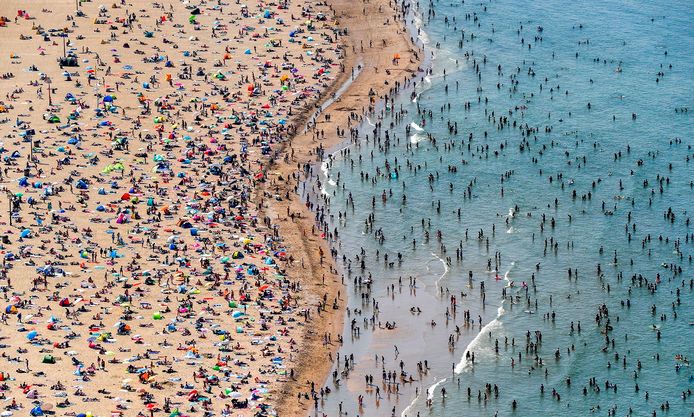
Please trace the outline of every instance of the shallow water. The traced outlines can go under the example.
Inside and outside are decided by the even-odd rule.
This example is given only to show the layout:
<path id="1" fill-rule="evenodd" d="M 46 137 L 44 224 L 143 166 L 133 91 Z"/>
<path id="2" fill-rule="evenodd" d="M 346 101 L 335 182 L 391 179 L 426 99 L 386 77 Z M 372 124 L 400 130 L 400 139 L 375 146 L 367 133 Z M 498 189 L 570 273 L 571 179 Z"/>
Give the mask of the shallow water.
<path id="1" fill-rule="evenodd" d="M 377 114 L 361 127 L 359 141 L 336 153 L 334 162 L 325 166 L 331 180 L 325 186 L 340 239 L 338 250 L 350 261 L 343 264 L 350 287 L 350 308 L 362 311 L 347 318 L 341 355 L 354 354 L 355 363 L 348 376 L 338 375 L 340 383 L 325 399 L 318 411 L 337 416 L 339 407 L 350 415 L 396 415 L 473 416 L 600 415 L 656 415 L 690 416 L 694 398 L 682 399 L 682 392 L 693 388 L 692 370 L 674 355 L 693 356 L 694 312 L 691 282 L 693 242 L 689 220 L 694 193 L 694 150 L 690 147 L 694 129 L 691 114 L 674 111 L 692 105 L 694 63 L 689 54 L 694 46 L 693 11 L 685 2 L 535 2 L 503 0 L 479 4 L 435 3 L 436 16 L 428 20 L 429 5 L 419 9 L 427 47 L 434 48 L 433 73 L 417 80 L 417 99 L 412 101 L 408 89 L 394 108 L 407 112 L 398 124 L 390 111 L 383 114 L 378 143 L 373 140 Z M 399 395 L 385 393 L 381 371 L 400 371 L 400 363 L 417 381 L 399 386 Z M 395 330 L 365 328 L 363 321 L 374 313 L 373 300 L 379 302 L 376 323 L 397 322 Z M 594 318 L 602 304 L 606 305 L 612 330 L 603 335 L 607 317 L 598 326 Z M 536 330 L 543 336 L 536 355 L 526 351 L 526 333 L 534 343 Z M 367 392 L 363 374 L 372 374 L 383 398 L 378 402 L 372 386 Z M 458 298 L 457 313 L 446 322 L 445 314 L 452 294 Z M 369 278 L 374 281 L 364 302 L 365 287 L 352 282 Z M 461 329 L 453 350 L 447 343 L 457 324 Z M 469 310 L 475 326 L 464 326 L 462 310 Z M 429 372 L 417 373 L 416 362 L 428 360 Z M 361 327 L 360 337 L 351 337 L 351 320 Z M 486 383 L 498 386 L 498 397 L 485 391 Z M 658 288 L 651 292 L 639 275 L 652 284 L 660 277 Z M 374 214 L 373 228 L 365 228 L 365 218 Z M 464 359 L 466 351 L 476 354 L 474 364 Z M 366 254 L 363 270 L 358 259 L 362 247 Z M 465 43 L 459 48 L 460 28 L 465 30 Z M 509 123 L 499 128 L 499 116 L 507 116 Z M 482 281 L 487 291 L 484 305 L 480 295 Z M 365 394 L 363 408 L 358 408 L 357 395 Z M 449 132 L 447 125 L 457 123 L 457 134 Z M 409 286 L 409 276 L 417 278 L 416 288 Z M 455 258 L 460 244 L 464 259 Z M 354 205 L 344 203 L 351 192 Z M 397 178 L 386 172 L 397 167 Z M 478 314 L 485 328 L 479 333 Z M 386 240 L 378 243 L 379 229 Z M 675 220 L 664 216 L 671 209 Z M 667 400 L 670 410 L 660 410 Z M 416 305 L 422 313 L 409 312 Z"/>

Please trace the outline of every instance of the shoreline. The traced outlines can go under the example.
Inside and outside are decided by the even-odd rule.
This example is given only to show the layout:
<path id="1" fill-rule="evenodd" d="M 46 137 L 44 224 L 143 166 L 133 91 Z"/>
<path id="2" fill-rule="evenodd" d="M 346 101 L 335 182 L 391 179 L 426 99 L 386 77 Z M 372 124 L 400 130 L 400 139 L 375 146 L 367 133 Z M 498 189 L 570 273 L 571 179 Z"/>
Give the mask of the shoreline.
<path id="1" fill-rule="evenodd" d="M 346 316 L 345 311 L 347 303 L 344 281 L 340 279 L 333 257 L 325 257 L 326 262 L 321 263 L 320 253 L 330 253 L 331 249 L 327 239 L 321 237 L 314 229 L 316 223 L 310 216 L 315 215 L 313 211 L 296 198 L 301 179 L 293 176 L 300 164 L 308 164 L 316 167 L 324 161 L 310 148 L 321 147 L 325 150 L 338 146 L 349 139 L 335 134 L 335 129 L 346 124 L 351 111 L 368 108 L 374 109 L 391 90 L 390 84 L 403 76 L 407 77 L 418 72 L 420 63 L 419 48 L 412 44 L 407 24 L 400 19 L 380 26 L 389 30 L 381 34 L 386 46 L 382 43 L 375 47 L 362 49 L 360 44 L 369 41 L 369 34 L 377 18 L 368 18 L 373 15 L 380 16 L 378 9 L 388 5 L 385 0 L 364 4 L 366 15 L 359 9 L 360 4 L 339 0 L 330 5 L 340 22 L 349 32 L 343 45 L 347 53 L 342 63 L 345 69 L 316 103 L 301 116 L 295 125 L 295 133 L 288 142 L 282 144 L 282 155 L 292 154 L 291 160 L 268 166 L 280 180 L 285 178 L 295 180 L 293 191 L 291 183 L 265 183 L 266 187 L 295 196 L 290 200 L 276 201 L 268 205 L 267 210 L 273 214 L 281 228 L 284 237 L 290 241 L 299 240 L 302 247 L 302 255 L 307 258 L 312 279 L 308 284 L 308 292 L 315 297 L 320 290 L 328 300 L 336 300 L 338 308 L 325 309 L 321 320 L 304 330 L 301 352 L 294 363 L 298 369 L 293 383 L 286 384 L 276 397 L 275 408 L 280 416 L 309 415 L 313 409 L 313 402 L 305 396 L 301 399 L 297 399 L 311 390 L 311 386 L 320 387 L 329 376 L 334 360 L 330 360 L 340 347 L 336 339 L 341 336 Z M 316 141 L 312 134 L 319 130 L 331 132 Z M 399 65 L 388 65 L 393 54 L 400 54 Z M 380 99 L 374 103 L 368 102 L 370 88 Z M 320 335 L 334 335 L 326 345 Z M 336 99 L 333 95 L 347 84 L 347 88 Z M 293 222 L 285 213 L 298 214 Z M 321 274 L 331 278 L 323 285 Z M 355 69 L 357 74 L 350 80 Z M 305 127 L 300 132 L 297 126 Z M 325 113 L 331 115 L 326 120 Z M 378 52 L 388 50 L 387 54 Z"/>
<path id="2" fill-rule="evenodd" d="M 477 309 L 468 310 L 485 317 L 485 325 L 478 327 L 473 323 L 468 330 L 473 332 L 460 339 L 463 348 L 460 355 L 456 358 L 452 375 L 442 374 L 432 375 L 426 374 L 426 378 L 433 378 L 425 383 L 423 379 L 419 381 L 418 390 L 412 389 L 410 393 L 412 397 L 403 398 L 407 404 L 404 409 L 396 414 L 406 417 L 411 409 L 419 401 L 423 399 L 428 402 L 432 399 L 436 388 L 452 379 L 459 378 L 469 364 L 469 360 L 465 357 L 475 342 L 479 340 L 488 326 L 493 324 L 501 317 L 499 311 L 503 310 L 503 300 L 499 300 L 499 305 L 491 304 L 496 314 L 490 318 L 485 313 L 487 304 L 481 305 Z M 432 50 L 425 52 L 424 48 L 428 45 L 428 36 L 424 30 L 424 26 L 418 14 L 419 10 L 412 5 L 405 18 L 412 20 L 402 22 L 406 31 L 412 36 L 406 43 L 416 48 L 420 55 L 417 56 L 417 69 L 409 80 L 420 81 L 417 75 L 421 76 L 421 83 L 416 85 L 411 91 L 416 100 L 431 87 L 431 77 L 436 76 L 428 70 L 433 69 L 436 53 Z M 327 171 L 331 165 L 333 156 L 354 145 L 353 138 L 344 137 L 340 140 L 328 143 L 324 150 L 325 156 L 312 161 L 311 167 L 323 172 L 312 172 L 300 183 L 315 186 L 308 193 L 310 200 L 316 202 L 317 209 L 322 212 L 323 208 L 328 209 L 325 213 L 332 213 L 329 211 L 331 195 L 326 192 L 322 185 L 323 180 L 327 181 L 331 179 Z M 375 128 L 388 117 L 383 113 L 387 100 L 393 100 L 393 105 L 404 97 L 407 90 L 402 89 L 386 96 L 379 95 L 379 100 L 371 103 L 368 111 L 364 111 L 356 116 L 361 116 L 351 125 L 359 128 L 359 135 L 369 132 L 370 128 Z M 441 289 L 440 281 L 450 273 L 449 265 L 441 258 L 432 252 L 433 259 L 443 264 L 443 273 L 433 282 L 438 295 Z M 350 315 L 341 313 L 338 333 L 346 333 L 345 320 Z M 331 110 L 332 104 L 324 108 L 320 104 L 316 104 L 317 110 L 314 114 L 314 118 L 318 118 L 324 110 Z M 345 345 L 341 344 L 331 347 L 330 352 L 334 353 L 347 345 L 345 340 Z M 349 307 L 349 299 L 345 298 L 340 300 L 340 306 Z M 334 361 L 330 361 L 324 380 L 328 378 L 330 369 L 335 365 Z M 350 274 L 346 283 L 338 284 L 342 289 L 348 290 Z M 338 240 L 328 240 L 328 248 L 334 247 Z M 321 395 L 322 401 L 329 403 L 335 401 Z M 303 409 L 309 413 L 316 408 L 311 406 Z M 327 127 L 340 124 L 326 122 Z M 325 139 L 320 142 L 321 146 L 327 144 Z M 350 388 L 340 388 L 345 389 L 357 396 Z M 316 210 L 308 210 L 310 214 L 316 214 Z M 423 48 L 417 48 L 416 44 L 422 44 Z M 383 77 L 381 81 L 387 81 L 389 77 Z M 344 93 L 348 94 L 351 90 L 351 86 Z M 310 134 L 308 127 L 304 135 Z M 336 249 L 335 254 L 342 254 Z M 333 329 L 337 324 L 331 323 Z M 333 85 L 342 86 L 339 82 Z M 398 395 L 408 395 L 404 392 Z M 321 409 L 326 404 L 321 403 Z M 416 63 L 411 61 L 410 66 Z M 410 102 L 411 98 L 404 100 Z M 427 68 L 426 73 L 422 68 Z"/>

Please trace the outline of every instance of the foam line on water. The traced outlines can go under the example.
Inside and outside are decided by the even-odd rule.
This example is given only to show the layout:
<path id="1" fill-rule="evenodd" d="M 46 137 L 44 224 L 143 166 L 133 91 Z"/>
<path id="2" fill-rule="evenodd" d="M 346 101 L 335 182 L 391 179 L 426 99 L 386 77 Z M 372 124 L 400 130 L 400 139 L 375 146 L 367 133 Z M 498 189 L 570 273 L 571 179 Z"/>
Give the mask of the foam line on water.
<path id="1" fill-rule="evenodd" d="M 326 180 L 323 184 L 321 188 L 321 192 L 326 195 L 328 195 L 327 189 L 325 185 L 326 183 L 333 187 L 335 187 L 337 184 L 335 180 L 331 178 L 328 165 L 328 161 L 326 160 L 321 163 L 320 167 L 323 174 Z"/>
<path id="2" fill-rule="evenodd" d="M 409 126 L 415 131 L 410 137 L 410 143 L 415 144 L 420 142 L 426 139 L 427 138 L 423 128 L 418 125 L 417 123 L 413 122 L 411 122 Z"/>
<path id="3" fill-rule="evenodd" d="M 416 403 L 419 397 L 420 396 L 416 396 L 404 410 L 402 411 L 401 416 L 402 417 L 408 417 L 407 413 L 413 408 Z"/>
<path id="4" fill-rule="evenodd" d="M 466 355 L 470 352 L 480 344 L 484 335 L 488 334 L 490 331 L 503 326 L 497 317 L 482 328 L 472 342 L 468 345 L 463 353 L 462 358 L 456 366 L 454 371 L 457 375 L 473 367 L 471 361 L 466 360 Z"/>
<path id="5" fill-rule="evenodd" d="M 468 345 L 463 353 L 462 358 L 456 366 L 454 370 L 457 375 L 469 369 L 472 365 L 471 361 L 466 360 L 467 354 L 480 344 L 483 336 L 493 330 L 500 329 L 503 325 L 500 319 L 505 312 L 504 305 L 503 299 L 497 310 L 497 316 L 480 330 L 476 337 Z M 509 269 L 504 274 L 504 279 L 506 282 L 506 287 L 510 286 L 509 274 L 515 265 L 515 262 L 511 262 Z"/>
<path id="6" fill-rule="evenodd" d="M 416 123 L 415 122 L 411 122 L 410 125 L 414 130 L 418 131 L 420 132 L 425 130 Z"/>
<path id="7" fill-rule="evenodd" d="M 422 30 L 424 25 L 421 17 L 419 13 L 414 13 L 413 15 L 413 19 L 414 25 L 417 30 L 418 34 L 417 38 L 421 41 L 423 45 L 425 45 L 429 44 L 429 37 L 426 31 Z"/>
<path id="8" fill-rule="evenodd" d="M 446 378 L 442 378 L 441 380 L 435 381 L 435 383 L 430 386 L 427 390 L 427 399 L 429 400 L 433 399 L 433 396 L 437 387 L 442 384 L 448 379 Z"/>
<path id="9" fill-rule="evenodd" d="M 426 393 L 426 399 L 429 400 L 433 399 L 434 394 L 437 387 L 442 384 L 446 382 L 447 378 L 443 378 L 440 380 L 435 380 L 433 384 L 427 388 Z M 401 417 L 408 417 L 407 413 L 413 408 L 419 398 L 417 395 L 403 411 L 401 414 Z"/>
<path id="10" fill-rule="evenodd" d="M 449 270 L 449 268 L 446 262 L 441 258 L 434 253 L 432 251 L 432 255 L 442 263 L 444 267 L 444 271 L 435 282 L 437 290 L 437 295 L 440 289 L 439 285 L 440 281 L 448 274 Z"/>

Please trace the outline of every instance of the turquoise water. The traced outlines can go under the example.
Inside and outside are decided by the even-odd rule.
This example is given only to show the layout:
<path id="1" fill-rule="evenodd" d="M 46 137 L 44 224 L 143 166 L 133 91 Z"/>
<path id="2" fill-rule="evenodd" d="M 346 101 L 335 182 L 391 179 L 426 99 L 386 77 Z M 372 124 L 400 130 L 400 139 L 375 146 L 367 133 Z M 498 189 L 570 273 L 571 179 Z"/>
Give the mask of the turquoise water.
<path id="1" fill-rule="evenodd" d="M 686 2 L 536 2 L 505 1 L 419 4 L 418 14 L 426 49 L 434 51 L 431 74 L 419 74 L 413 101 L 411 85 L 392 108 L 370 116 L 353 142 L 333 155 L 324 184 L 339 241 L 336 245 L 350 286 L 350 309 L 340 355 L 354 355 L 354 362 L 337 365 L 338 376 L 327 381 L 333 392 L 323 398 L 318 411 L 335 416 L 341 408 L 348 415 L 467 416 L 610 416 L 690 416 L 694 411 L 692 368 L 681 357 L 694 358 L 694 307 L 692 267 L 694 231 L 688 222 L 694 205 L 694 122 L 692 116 L 694 85 L 694 9 Z M 398 372 L 397 395 L 382 380 L 382 370 Z M 416 363 L 427 359 L 428 372 L 418 372 Z M 401 362 L 403 375 L 413 376 L 413 383 L 400 382 Z M 464 310 L 469 310 L 473 325 L 465 325 Z M 361 328 L 357 338 L 351 330 L 352 320 Z M 595 318 L 604 304 L 606 311 L 598 325 Z M 375 384 L 367 386 L 363 378 L 372 373 Z M 454 315 L 450 296 L 456 296 L 457 310 Z M 384 329 L 386 322 L 396 321 L 395 329 Z M 354 283 L 372 279 L 371 287 Z M 474 364 L 464 356 L 475 353 Z M 538 331 L 543 341 L 534 346 Z"/>

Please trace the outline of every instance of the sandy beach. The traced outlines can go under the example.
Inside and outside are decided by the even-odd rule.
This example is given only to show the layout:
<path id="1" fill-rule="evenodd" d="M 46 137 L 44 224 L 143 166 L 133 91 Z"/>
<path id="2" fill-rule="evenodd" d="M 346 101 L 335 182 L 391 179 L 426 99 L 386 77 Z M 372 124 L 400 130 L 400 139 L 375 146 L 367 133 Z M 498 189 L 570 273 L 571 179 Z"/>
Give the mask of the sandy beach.
<path id="1" fill-rule="evenodd" d="M 316 4 L 286 3 L 155 3 L 136 1 L 105 5 L 67 1 L 3 2 L 0 71 L 2 78 L 2 202 L 1 206 L 3 315 L 0 330 L 2 349 L 0 383 L 3 415 L 235 415 L 307 415 L 314 403 L 308 394 L 326 379 L 342 328 L 345 292 L 323 232 L 315 227 L 314 215 L 296 193 L 302 165 L 317 162 L 317 148 L 327 149 L 345 140 L 335 129 L 346 124 L 351 112 L 363 113 L 399 81 L 415 73 L 418 63 L 405 28 L 388 2 Z M 315 119 L 310 116 L 349 79 L 352 85 Z"/>

